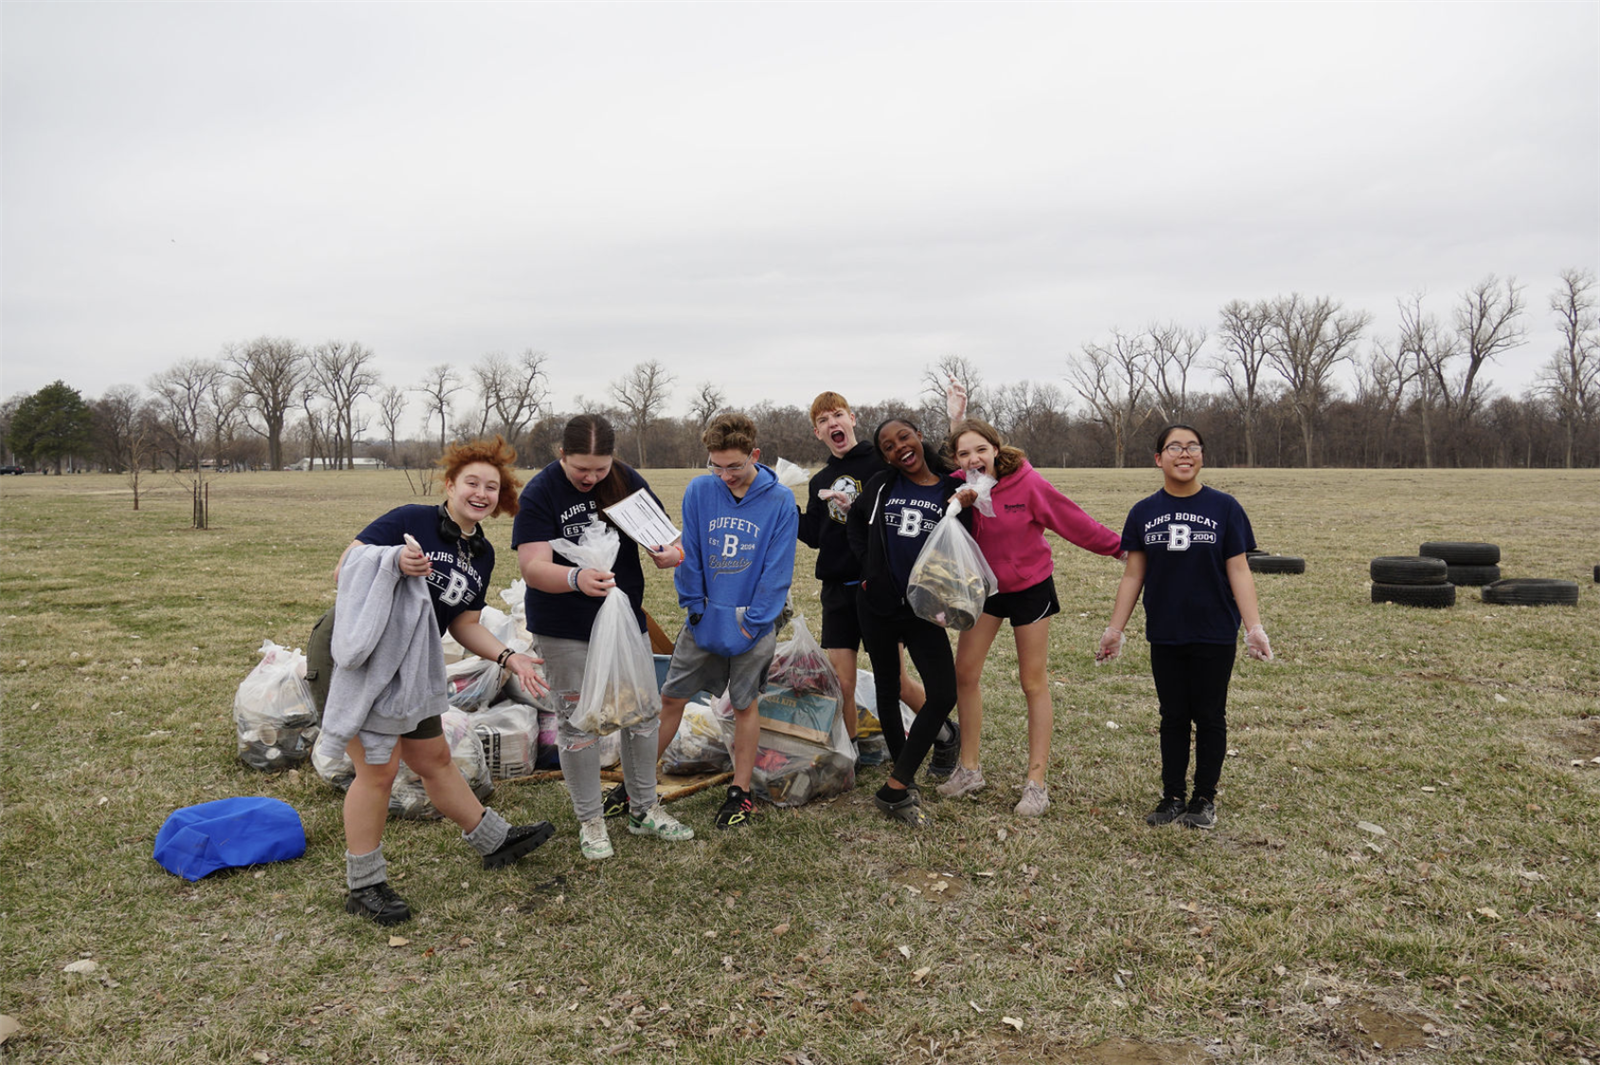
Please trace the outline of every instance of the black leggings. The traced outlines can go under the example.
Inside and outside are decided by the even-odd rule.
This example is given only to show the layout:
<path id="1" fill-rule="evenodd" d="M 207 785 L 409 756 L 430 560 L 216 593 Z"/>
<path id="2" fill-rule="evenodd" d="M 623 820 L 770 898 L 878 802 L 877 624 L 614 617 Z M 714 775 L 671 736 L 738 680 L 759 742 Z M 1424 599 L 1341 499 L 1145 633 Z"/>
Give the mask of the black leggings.
<path id="1" fill-rule="evenodd" d="M 1195 757 L 1194 796 L 1214 801 L 1227 746 L 1226 699 L 1236 652 L 1235 645 L 1193 643 L 1184 645 L 1150 644 L 1152 673 L 1160 705 L 1160 743 L 1164 796 L 1185 797 L 1191 730 L 1193 724 Z"/>
<path id="2" fill-rule="evenodd" d="M 955 704 L 956 680 L 954 658 L 947 631 L 917 617 L 904 603 L 892 614 L 884 615 L 871 610 L 864 595 L 858 598 L 862 642 L 872 664 L 879 717 L 894 764 L 891 777 L 909 786 Z M 900 647 L 902 642 L 926 689 L 926 700 L 907 737 L 900 715 Z"/>

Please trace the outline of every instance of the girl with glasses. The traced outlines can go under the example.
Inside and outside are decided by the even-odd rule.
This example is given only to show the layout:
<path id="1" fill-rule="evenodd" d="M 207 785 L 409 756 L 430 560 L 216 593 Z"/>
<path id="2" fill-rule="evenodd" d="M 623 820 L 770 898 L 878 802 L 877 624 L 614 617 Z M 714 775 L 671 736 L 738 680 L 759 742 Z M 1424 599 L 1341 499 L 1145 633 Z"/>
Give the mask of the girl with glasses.
<path id="1" fill-rule="evenodd" d="M 1269 662 L 1273 654 L 1260 618 L 1256 591 L 1245 553 L 1256 546 L 1249 521 L 1236 498 L 1199 483 L 1204 448 L 1199 432 L 1183 423 L 1164 427 L 1156 440 L 1155 463 L 1163 475 L 1163 487 L 1130 509 L 1120 543 L 1128 553 L 1110 621 L 1096 652 L 1097 663 L 1117 657 L 1124 645 L 1123 631 L 1143 591 L 1152 672 L 1159 701 L 1163 798 L 1145 818 L 1151 826 L 1177 822 L 1204 830 L 1216 826 L 1216 791 L 1227 746 L 1225 707 L 1241 621 L 1248 655 Z M 1192 727 L 1195 756 L 1193 793 L 1186 790 Z"/>

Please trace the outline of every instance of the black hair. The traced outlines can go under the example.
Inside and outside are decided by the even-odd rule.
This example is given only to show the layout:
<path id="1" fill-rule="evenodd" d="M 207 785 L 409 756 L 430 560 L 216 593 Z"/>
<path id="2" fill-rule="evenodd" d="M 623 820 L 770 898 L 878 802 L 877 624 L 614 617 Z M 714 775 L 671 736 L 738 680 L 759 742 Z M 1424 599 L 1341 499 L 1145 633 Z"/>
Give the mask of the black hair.
<path id="1" fill-rule="evenodd" d="M 890 466 L 882 451 L 880 440 L 883 429 L 891 423 L 900 422 L 922 437 L 922 430 L 911 418 L 904 416 L 891 416 L 880 422 L 873 434 L 873 445 L 878 457 L 886 466 Z M 953 468 L 938 448 L 929 448 L 924 436 L 923 441 L 924 464 L 932 471 L 942 476 L 952 472 Z"/>
<path id="2" fill-rule="evenodd" d="M 1168 436 L 1175 430 L 1186 430 L 1194 434 L 1203 449 L 1204 443 L 1203 437 L 1199 431 L 1192 426 L 1184 423 L 1170 423 L 1161 430 L 1158 436 L 1155 448 L 1156 453 L 1162 452 L 1166 445 Z"/>

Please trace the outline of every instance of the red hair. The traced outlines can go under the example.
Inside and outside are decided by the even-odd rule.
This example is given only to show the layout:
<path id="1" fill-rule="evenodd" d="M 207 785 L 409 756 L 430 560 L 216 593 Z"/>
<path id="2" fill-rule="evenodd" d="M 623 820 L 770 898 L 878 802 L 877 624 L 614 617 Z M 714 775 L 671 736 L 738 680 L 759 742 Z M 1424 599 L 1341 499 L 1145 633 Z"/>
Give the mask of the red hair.
<path id="1" fill-rule="evenodd" d="M 490 516 L 515 516 L 519 510 L 518 495 L 521 483 L 514 474 L 517 452 L 498 434 L 491 440 L 477 440 L 451 445 L 436 462 L 443 469 L 446 482 L 453 482 L 464 467 L 476 463 L 488 464 L 496 468 L 500 480 L 497 504 Z"/>

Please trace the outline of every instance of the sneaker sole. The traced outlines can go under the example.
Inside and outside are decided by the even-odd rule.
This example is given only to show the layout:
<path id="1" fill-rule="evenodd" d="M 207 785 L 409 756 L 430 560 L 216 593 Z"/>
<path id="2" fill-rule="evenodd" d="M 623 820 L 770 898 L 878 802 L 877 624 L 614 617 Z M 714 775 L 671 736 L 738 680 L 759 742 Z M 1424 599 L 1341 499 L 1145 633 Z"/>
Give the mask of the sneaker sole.
<path id="1" fill-rule="evenodd" d="M 609 847 L 603 852 L 591 852 L 590 850 L 580 847 L 582 855 L 586 860 L 595 861 L 604 860 L 614 856 L 614 847 Z"/>
<path id="2" fill-rule="evenodd" d="M 682 826 L 685 831 L 681 834 L 663 834 L 641 826 L 636 827 L 630 822 L 628 830 L 632 835 L 656 838 L 670 842 L 681 842 L 693 840 L 695 832 L 687 826 Z"/>
<path id="3" fill-rule="evenodd" d="M 484 856 L 482 863 L 485 869 L 501 868 L 512 864 L 547 841 L 554 834 L 554 827 L 548 822 L 541 822 L 534 827 L 534 832 L 516 843 L 513 847 L 489 856 Z"/>
<path id="4" fill-rule="evenodd" d="M 936 793 L 946 799 L 960 799 L 975 795 L 986 787 L 986 783 L 980 783 L 975 786 L 967 787 L 952 791 L 948 791 L 942 786 L 935 789 Z"/>
<path id="5" fill-rule="evenodd" d="M 1199 830 L 1208 831 L 1214 829 L 1216 825 L 1216 821 L 1213 817 L 1210 821 L 1204 823 L 1185 819 L 1179 819 L 1180 823 L 1188 827 Z"/>

